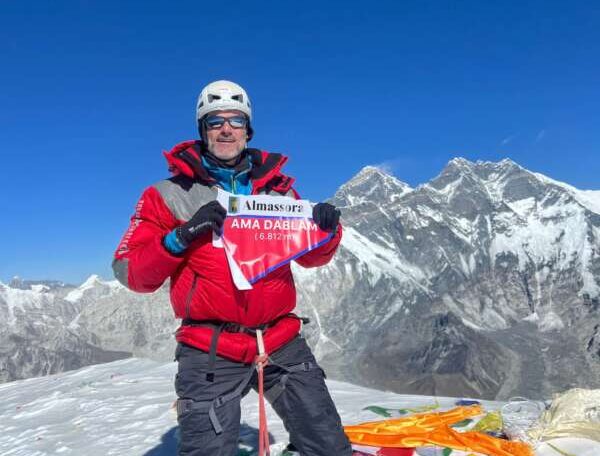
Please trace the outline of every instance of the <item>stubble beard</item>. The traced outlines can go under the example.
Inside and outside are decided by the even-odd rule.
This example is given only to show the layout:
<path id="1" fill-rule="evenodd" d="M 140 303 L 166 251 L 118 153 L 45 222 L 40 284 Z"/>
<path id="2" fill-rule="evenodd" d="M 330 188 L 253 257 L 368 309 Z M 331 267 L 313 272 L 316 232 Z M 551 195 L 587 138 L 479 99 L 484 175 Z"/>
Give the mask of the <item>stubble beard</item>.
<path id="1" fill-rule="evenodd" d="M 222 160 L 227 161 L 232 161 L 236 159 L 242 152 L 246 148 L 247 144 L 246 142 L 243 142 L 235 147 L 236 148 L 232 148 L 227 144 L 223 149 L 225 150 L 220 149 L 218 141 L 207 140 L 207 147 L 210 153 L 216 157 Z"/>

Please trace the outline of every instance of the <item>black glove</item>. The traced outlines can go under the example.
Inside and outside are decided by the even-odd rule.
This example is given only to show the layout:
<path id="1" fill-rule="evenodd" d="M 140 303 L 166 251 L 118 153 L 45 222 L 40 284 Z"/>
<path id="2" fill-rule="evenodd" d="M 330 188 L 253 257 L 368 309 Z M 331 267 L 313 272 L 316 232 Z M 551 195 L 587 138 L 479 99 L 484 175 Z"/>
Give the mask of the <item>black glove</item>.
<path id="1" fill-rule="evenodd" d="M 339 222 L 340 215 L 340 211 L 335 206 L 328 203 L 317 203 L 313 208 L 313 219 L 320 229 L 330 232 L 336 230 Z"/>
<path id="2" fill-rule="evenodd" d="M 213 231 L 220 233 L 226 214 L 226 210 L 216 201 L 211 201 L 203 206 L 194 214 L 190 220 L 176 229 L 177 237 L 181 242 L 186 247 L 192 243 L 196 238 L 208 232 Z"/>

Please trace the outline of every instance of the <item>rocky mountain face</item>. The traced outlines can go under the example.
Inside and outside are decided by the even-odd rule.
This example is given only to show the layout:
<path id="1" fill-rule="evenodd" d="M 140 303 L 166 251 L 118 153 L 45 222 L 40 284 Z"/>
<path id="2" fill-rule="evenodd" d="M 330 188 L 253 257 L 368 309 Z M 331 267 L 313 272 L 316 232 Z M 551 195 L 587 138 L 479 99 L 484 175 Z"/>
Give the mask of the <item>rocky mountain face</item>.
<path id="1" fill-rule="evenodd" d="M 113 351 L 102 348 L 98 339 L 92 334 L 78 328 L 76 322 L 86 303 L 68 299 L 68 289 L 62 286 L 54 288 L 43 283 L 31 282 L 28 284 L 20 283 L 20 288 L 14 288 L 0 283 L 0 326 L 0 382 L 56 373 L 81 367 L 86 365 L 112 361 L 118 359 L 131 356 L 130 352 Z"/>
<path id="2" fill-rule="evenodd" d="M 415 189 L 374 167 L 367 167 L 339 189 L 331 201 L 343 210 L 344 235 L 340 249 L 329 265 L 315 269 L 294 268 L 299 296 L 298 313 L 312 318 L 304 330 L 328 376 L 396 392 L 506 399 L 517 394 L 539 399 L 571 386 L 600 387 L 600 192 L 585 192 L 528 171 L 509 160 L 493 163 L 455 159 L 432 181 Z M 138 295 L 113 282 L 104 282 L 93 276 L 78 288 L 32 284 L 26 291 L 0 284 L 0 317 L 12 323 L 0 330 L 0 381 L 38 375 L 101 361 L 102 357 L 144 356 L 164 360 L 172 359 L 177 322 L 173 319 L 165 286 L 154 294 Z M 38 356 L 46 360 L 53 349 L 53 361 L 37 362 Z M 42 355 L 30 347 L 47 347 Z M 70 363 L 59 365 L 59 359 L 73 359 Z"/>
<path id="3" fill-rule="evenodd" d="M 173 358 L 175 343 L 173 335 L 179 323 L 172 317 L 167 285 L 154 293 L 145 295 L 133 293 L 115 281 L 104 281 L 94 275 L 77 288 L 54 281 L 26 281 L 14 278 L 9 285 L 0 283 L 0 319 L 8 323 L 0 327 L 0 382 L 55 373 L 90 365 L 134 356 L 166 361 Z"/>
<path id="4" fill-rule="evenodd" d="M 85 296 L 93 305 L 86 305 L 78 318 L 78 324 L 91 336 L 98 338 L 102 347 L 108 350 L 119 351 L 129 351 L 133 356 L 167 361 L 173 359 L 175 348 L 174 334 L 180 322 L 174 319 L 169 300 L 168 289 L 168 283 L 156 292 L 149 294 L 140 294 L 132 292 L 113 280 L 109 286 L 113 288 L 111 292 L 99 297 Z"/>
<path id="5" fill-rule="evenodd" d="M 528 171 L 509 160 L 493 163 L 455 159 L 432 181 L 414 189 L 375 168 L 368 167 L 339 189 L 331 202 L 342 208 L 345 230 L 343 244 L 332 263 L 318 270 L 298 271 L 301 308 L 319 322 L 310 335 L 322 362 L 334 376 L 396 391 L 446 395 L 464 395 L 503 399 L 517 394 L 539 398 L 570 386 L 600 387 L 600 197 L 600 192 L 583 192 Z"/>

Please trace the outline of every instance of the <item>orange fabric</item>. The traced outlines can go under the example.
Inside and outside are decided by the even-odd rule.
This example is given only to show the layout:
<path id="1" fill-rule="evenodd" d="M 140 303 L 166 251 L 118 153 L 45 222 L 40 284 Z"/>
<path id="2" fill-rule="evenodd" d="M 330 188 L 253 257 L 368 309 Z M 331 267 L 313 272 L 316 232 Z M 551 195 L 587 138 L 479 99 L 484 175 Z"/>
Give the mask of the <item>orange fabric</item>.
<path id="1" fill-rule="evenodd" d="M 468 418 L 483 414 L 482 406 L 471 406 L 467 407 L 457 407 L 445 412 L 416 414 L 408 417 L 364 423 L 354 426 L 347 426 L 343 428 L 351 443 L 380 447 L 414 447 L 433 445 L 465 451 L 472 451 L 492 456 L 533 456 L 533 452 L 530 446 L 524 443 L 507 441 L 502 439 L 495 438 L 479 432 L 459 432 L 451 428 L 450 425 Z"/>
<path id="2" fill-rule="evenodd" d="M 264 368 L 268 363 L 268 355 L 262 354 L 256 355 L 255 362 L 258 372 L 259 414 L 259 456 L 270 456 L 269 437 L 266 414 L 264 392 Z"/>

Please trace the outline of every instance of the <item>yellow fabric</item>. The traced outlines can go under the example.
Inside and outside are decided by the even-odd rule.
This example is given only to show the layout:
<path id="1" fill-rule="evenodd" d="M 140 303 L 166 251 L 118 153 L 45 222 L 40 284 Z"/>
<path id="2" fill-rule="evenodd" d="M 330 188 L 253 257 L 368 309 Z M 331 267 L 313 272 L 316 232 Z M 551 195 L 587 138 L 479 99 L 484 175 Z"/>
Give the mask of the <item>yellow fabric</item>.
<path id="1" fill-rule="evenodd" d="M 600 389 L 586 389 L 576 388 L 554 396 L 550 409 L 545 411 L 538 422 L 527 434 L 533 439 L 543 441 L 561 437 L 577 437 L 600 441 Z"/>
<path id="2" fill-rule="evenodd" d="M 394 434 L 404 428 L 409 428 L 424 431 L 432 430 L 442 425 L 447 425 L 461 421 L 465 419 L 480 415 L 484 413 L 483 409 L 479 404 L 474 406 L 462 406 L 454 408 L 448 411 L 433 413 L 421 413 L 412 415 L 407 417 L 395 418 L 382 421 L 376 421 L 363 423 L 358 425 L 345 427 L 346 432 L 358 432 L 362 430 L 368 430 L 372 432 L 386 434 Z"/>
<path id="3" fill-rule="evenodd" d="M 477 431 L 498 431 L 496 432 L 502 431 L 503 425 L 501 413 L 499 411 L 495 411 L 487 414 L 486 416 L 476 423 L 472 430 Z"/>
<path id="4" fill-rule="evenodd" d="M 466 407 L 457 407 L 446 412 L 417 414 L 407 417 L 364 423 L 357 425 L 344 427 L 345 432 L 352 443 L 379 447 L 398 447 L 413 448 L 421 446 L 433 445 L 465 451 L 472 451 L 492 456 L 533 456 L 533 452 L 527 443 L 513 442 L 495 438 L 479 432 L 458 432 L 450 427 L 450 425 L 468 418 L 483 414 L 483 409 L 478 405 Z"/>
<path id="5" fill-rule="evenodd" d="M 413 408 L 407 408 L 402 410 L 405 410 L 411 413 L 420 413 L 432 411 L 441 407 L 437 401 L 436 401 L 436 403 L 431 405 L 427 405 Z"/>

